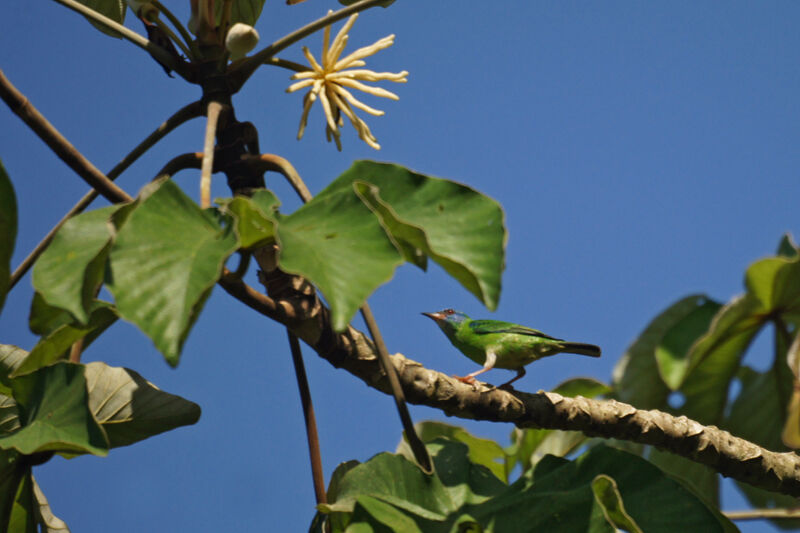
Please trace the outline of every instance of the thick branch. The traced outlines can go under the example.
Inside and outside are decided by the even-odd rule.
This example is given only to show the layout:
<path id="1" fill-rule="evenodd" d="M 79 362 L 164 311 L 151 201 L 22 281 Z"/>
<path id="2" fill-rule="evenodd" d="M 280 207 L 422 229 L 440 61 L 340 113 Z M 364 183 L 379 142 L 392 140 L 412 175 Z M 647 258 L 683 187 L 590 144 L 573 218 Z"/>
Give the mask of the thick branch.
<path id="1" fill-rule="evenodd" d="M 82 178 L 101 194 L 113 203 L 123 202 L 133 200 L 128 194 L 116 185 L 90 162 L 53 127 L 46 119 L 10 82 L 0 69 L 0 96 L 15 114 L 19 116 L 60 158 Z"/>
<path id="2" fill-rule="evenodd" d="M 710 467 L 724 475 L 764 489 L 800 497 L 800 457 L 793 453 L 772 452 L 713 426 L 704 426 L 683 416 L 678 417 L 656 410 L 642 410 L 614 400 L 592 400 L 581 397 L 567 398 L 555 393 L 541 391 L 535 394 L 505 391 L 481 385 L 475 388 L 436 371 L 430 370 L 400 354 L 396 354 L 391 358 L 409 402 L 439 409 L 451 416 L 472 419 L 512 423 L 516 426 L 580 431 L 588 435 L 625 440 L 658 447 Z M 351 327 L 341 334 L 332 333 L 327 309 L 305 290 L 298 292 L 295 299 L 268 297 L 226 273 L 220 282 L 227 291 L 254 309 L 282 323 L 335 366 L 343 368 L 378 390 L 390 394 L 389 383 L 379 364 L 375 347 L 363 333 Z M 290 287 L 305 287 L 296 277 L 283 274 L 279 282 L 285 294 Z M 265 280 L 268 290 L 277 280 Z"/>

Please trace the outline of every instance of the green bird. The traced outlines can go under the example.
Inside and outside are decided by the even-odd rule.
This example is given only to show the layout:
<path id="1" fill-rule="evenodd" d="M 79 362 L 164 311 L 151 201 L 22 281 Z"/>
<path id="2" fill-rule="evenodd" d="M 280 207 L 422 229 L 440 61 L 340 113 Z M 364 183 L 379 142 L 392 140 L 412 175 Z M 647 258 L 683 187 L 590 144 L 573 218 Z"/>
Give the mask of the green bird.
<path id="1" fill-rule="evenodd" d="M 590 344 L 569 342 L 549 336 L 537 330 L 512 323 L 494 320 L 473 320 L 463 313 L 449 308 L 442 311 L 422 314 L 434 320 L 455 347 L 468 357 L 484 367 L 464 377 L 454 376 L 461 381 L 470 384 L 475 382 L 475 376 L 494 368 L 517 370 L 517 375 L 500 388 L 512 388 L 511 384 L 525 375 L 525 365 L 543 357 L 554 355 L 563 352 L 598 357 L 602 356 L 600 347 Z"/>

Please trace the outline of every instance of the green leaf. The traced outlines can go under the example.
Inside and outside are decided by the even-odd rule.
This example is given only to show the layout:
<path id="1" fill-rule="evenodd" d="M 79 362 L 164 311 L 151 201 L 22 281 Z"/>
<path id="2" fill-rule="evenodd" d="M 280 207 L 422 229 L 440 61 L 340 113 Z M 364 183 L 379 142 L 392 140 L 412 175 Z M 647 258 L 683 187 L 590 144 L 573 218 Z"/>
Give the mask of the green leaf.
<path id="1" fill-rule="evenodd" d="M 406 248 L 418 249 L 440 265 L 490 309 L 495 310 L 500 296 L 505 244 L 507 239 L 502 208 L 497 202 L 462 184 L 413 172 L 399 165 L 366 161 L 357 161 L 319 195 L 355 187 L 364 201 L 375 211 L 396 241 L 406 243 Z"/>
<path id="2" fill-rule="evenodd" d="M 277 218 L 277 210 L 281 203 L 271 191 L 263 189 L 255 192 L 252 198 L 241 196 L 216 201 L 221 207 L 222 211 L 233 216 L 235 221 L 234 228 L 241 247 L 245 249 L 255 249 L 275 241 L 275 226 Z"/>
<path id="3" fill-rule="evenodd" d="M 677 390 L 687 375 L 690 366 L 689 351 L 696 340 L 707 331 L 717 311 L 721 308 L 720 304 L 712 300 L 697 300 L 697 306 L 666 331 L 655 351 L 655 356 L 662 379 L 671 390 Z"/>
<path id="4" fill-rule="evenodd" d="M 652 448 L 647 457 L 649 461 L 674 478 L 679 480 L 697 496 L 704 501 L 712 508 L 719 508 L 719 477 L 716 471 L 706 466 L 672 453 Z"/>
<path id="5" fill-rule="evenodd" d="M 8 525 L 7 533 L 38 533 L 36 514 L 36 502 L 33 490 L 33 481 L 29 468 L 27 473 L 23 476 L 16 493 Z"/>
<path id="6" fill-rule="evenodd" d="M 630 346 L 615 367 L 613 375 L 614 392 L 619 400 L 633 405 L 641 409 L 664 408 L 670 391 L 661 378 L 655 356 L 655 352 L 667 332 L 675 325 L 709 299 L 704 295 L 694 294 L 677 301 L 671 305 L 650 322 L 646 328 Z"/>
<path id="7" fill-rule="evenodd" d="M 499 479 L 507 481 L 509 475 L 506 471 L 505 462 L 506 455 L 502 447 L 494 441 L 477 437 L 471 434 L 461 427 L 451 425 L 436 421 L 426 421 L 414 425 L 418 435 L 423 442 L 432 442 L 438 438 L 444 438 L 465 444 L 468 448 L 468 456 L 471 463 L 486 467 Z M 414 457 L 404 433 L 403 438 L 398 445 L 396 452 L 413 462 Z"/>
<path id="8" fill-rule="evenodd" d="M 125 0 L 76 0 L 80 3 L 119 23 L 123 25 L 126 12 L 126 4 Z M 87 19 L 95 28 L 109 36 L 117 38 L 122 38 L 119 33 L 87 17 Z"/>
<path id="9" fill-rule="evenodd" d="M 83 349 L 87 348 L 97 337 L 117 320 L 117 314 L 111 305 L 106 302 L 95 301 L 88 323 L 84 326 L 74 323 L 60 326 L 41 339 L 31 351 L 19 367 L 12 373 L 12 377 L 27 373 L 57 361 L 68 357 L 70 348 L 77 341 L 83 338 Z"/>
<path id="10" fill-rule="evenodd" d="M 30 329 L 33 333 L 41 336 L 45 336 L 62 326 L 75 322 L 75 318 L 66 310 L 53 306 L 49 305 L 39 293 L 35 292 L 31 303 L 31 307 L 29 315 L 29 325 Z"/>
<path id="11" fill-rule="evenodd" d="M 118 311 L 121 317 L 134 323 L 147 334 L 172 366 L 177 365 L 183 344 L 221 272 L 225 260 L 236 248 L 236 239 L 231 227 L 223 228 L 212 210 L 203 211 L 171 181 L 162 179 L 145 186 L 139 196 L 137 204 L 128 215 L 125 223 L 118 232 L 111 248 L 108 287 L 115 298 Z"/>
<path id="12" fill-rule="evenodd" d="M 47 248 L 36 262 L 33 269 L 33 286 L 48 305 L 67 310 L 82 324 L 86 324 L 89 319 L 90 308 L 97 289 L 102 281 L 111 237 L 110 219 L 119 206 L 111 206 L 75 215 L 60 228 Z"/>
<path id="13" fill-rule="evenodd" d="M 616 483 L 613 478 L 603 474 L 598 474 L 591 483 L 591 487 L 595 497 L 596 502 L 602 507 L 604 514 L 608 523 L 618 530 L 622 530 L 634 533 L 643 533 L 641 529 L 627 513 L 625 510 L 623 502 Z"/>
<path id="14" fill-rule="evenodd" d="M 200 407 L 196 404 L 180 397 L 160 390 L 134 371 L 126 368 L 113 368 L 101 362 L 93 362 L 86 365 L 85 375 L 89 394 L 89 408 L 106 433 L 111 447 L 126 446 L 155 435 L 182 426 L 196 423 L 200 415 Z"/>
<path id="15" fill-rule="evenodd" d="M 0 436 L 12 433 L 20 428 L 19 415 L 19 411 L 16 403 L 12 397 L 0 394 Z"/>
<path id="16" fill-rule="evenodd" d="M 719 310 L 713 320 L 707 333 L 699 338 L 690 350 L 689 358 L 693 365 L 680 389 L 686 400 L 681 409 L 681 413 L 703 424 L 719 424 L 727 401 L 729 386 L 738 369 L 743 355 L 752 340 L 764 322 L 764 318 L 758 314 L 760 304 L 750 293 L 734 299 Z"/>
<path id="17" fill-rule="evenodd" d="M 240 22 L 252 26 L 254 26 L 260 16 L 265 0 L 233 0 L 231 12 L 231 25 Z M 216 23 L 220 23 L 222 14 L 223 2 L 217 1 L 215 4 L 215 9 Z"/>
<path id="18" fill-rule="evenodd" d="M 771 257 L 756 262 L 749 267 L 746 274 L 746 284 L 748 292 L 752 293 L 759 302 L 765 312 L 795 313 L 800 311 L 800 257 L 789 259 L 782 257 Z"/>
<path id="19" fill-rule="evenodd" d="M 12 434 L 0 436 L 0 449 L 13 449 L 25 455 L 48 451 L 75 453 L 89 453 L 106 456 L 108 449 L 108 442 L 104 433 L 93 417 L 88 406 L 88 395 L 83 365 L 60 362 L 50 366 L 44 367 L 32 373 L 11 379 L 12 394 L 18 405 L 22 427 Z"/>
<path id="20" fill-rule="evenodd" d="M 279 264 L 283 270 L 306 277 L 320 289 L 331 308 L 331 319 L 334 330 L 343 331 L 357 310 L 374 290 L 392 277 L 395 268 L 402 262 L 402 258 L 375 216 L 358 198 L 352 190 L 344 190 L 336 193 L 319 195 L 290 215 L 279 219 L 277 234 L 280 247 Z"/>
<path id="21" fill-rule="evenodd" d="M 11 266 L 11 261 L 17 233 L 17 211 L 16 198 L 12 184 L 0 160 L 0 310 L 2 310 L 10 284 Z"/>

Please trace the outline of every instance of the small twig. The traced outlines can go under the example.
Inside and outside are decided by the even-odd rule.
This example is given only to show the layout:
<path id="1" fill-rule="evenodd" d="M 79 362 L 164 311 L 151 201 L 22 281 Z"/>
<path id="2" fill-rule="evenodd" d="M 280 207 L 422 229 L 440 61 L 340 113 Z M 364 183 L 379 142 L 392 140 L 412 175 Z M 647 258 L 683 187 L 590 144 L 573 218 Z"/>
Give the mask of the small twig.
<path id="1" fill-rule="evenodd" d="M 280 306 L 271 298 L 248 285 L 233 272 L 226 268 L 223 268 L 223 272 L 218 282 L 221 287 L 231 295 L 252 309 L 268 317 L 279 321 L 285 325 L 287 320 L 291 320 L 293 316 L 290 308 Z"/>
<path id="2" fill-rule="evenodd" d="M 297 337 L 287 329 L 288 336 L 304 416 L 310 459 L 316 502 L 319 505 L 327 502 L 324 474 L 323 474 L 319 440 L 313 406 L 302 356 L 301 348 Z"/>
<path id="3" fill-rule="evenodd" d="M 796 508 L 790 509 L 757 509 L 737 511 L 725 511 L 721 512 L 730 520 L 739 520 L 776 519 L 793 519 L 800 518 L 800 509 Z"/>
<path id="4" fill-rule="evenodd" d="M 211 176 L 213 167 L 215 142 L 217 123 L 222 106 L 219 102 L 211 101 L 207 107 L 207 123 L 205 135 L 204 148 L 201 170 L 200 193 L 200 204 L 201 208 L 208 208 L 211 204 L 210 200 L 211 190 Z"/>
<path id="5" fill-rule="evenodd" d="M 259 66 L 284 49 L 311 34 L 327 26 L 352 14 L 357 13 L 376 6 L 386 0 L 362 0 L 318 19 L 279 39 L 245 60 L 236 68 L 232 76 L 232 85 L 236 88 L 231 92 L 236 92 L 256 70 Z"/>
<path id="6" fill-rule="evenodd" d="M 198 101 L 187 105 L 180 109 L 163 123 L 121 160 L 107 175 L 109 179 L 114 180 L 152 146 L 178 126 L 202 114 L 202 104 Z M 9 291 L 23 277 L 48 245 L 60 227 L 69 219 L 85 210 L 92 201 L 97 198 L 98 193 L 94 188 L 86 193 L 46 235 L 20 264 L 14 271 L 10 278 Z"/>
<path id="7" fill-rule="evenodd" d="M 239 250 L 239 261 L 236 269 L 233 274 L 242 279 L 243 279 L 249 267 L 251 261 L 252 255 L 251 251 Z"/>
<path id="8" fill-rule="evenodd" d="M 161 47 L 150 41 L 146 38 L 111 19 L 88 7 L 74 0 L 54 0 L 57 2 L 118 33 L 124 38 L 136 45 L 146 50 L 162 63 L 178 73 L 182 77 L 188 80 L 190 77 L 186 63 L 179 61 L 169 53 Z"/>
<path id="9" fill-rule="evenodd" d="M 73 343 L 70 349 L 69 360 L 72 363 L 80 363 L 80 359 L 84 344 L 84 336 Z"/>
<path id="10" fill-rule="evenodd" d="M 10 82 L 0 69 L 0 96 L 12 110 L 16 114 L 71 168 L 82 178 L 107 199 L 113 203 L 125 202 L 133 200 L 127 193 L 116 185 L 90 162 L 49 123 L 46 119 Z"/>

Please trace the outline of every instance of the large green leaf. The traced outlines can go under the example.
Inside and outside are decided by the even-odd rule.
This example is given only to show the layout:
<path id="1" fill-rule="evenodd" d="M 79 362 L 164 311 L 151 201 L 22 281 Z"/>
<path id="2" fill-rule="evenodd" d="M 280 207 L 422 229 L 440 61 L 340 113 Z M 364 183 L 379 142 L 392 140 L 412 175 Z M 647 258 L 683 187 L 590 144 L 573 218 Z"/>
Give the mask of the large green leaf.
<path id="1" fill-rule="evenodd" d="M 432 442 L 438 438 L 444 438 L 465 444 L 468 448 L 468 456 L 471 463 L 484 466 L 490 470 L 497 478 L 507 482 L 508 474 L 505 463 L 506 455 L 503 449 L 497 442 L 487 439 L 476 437 L 460 427 L 436 421 L 426 421 L 415 424 L 416 433 L 423 442 Z M 411 461 L 415 461 L 413 453 L 404 434 L 403 438 L 398 445 L 396 452 L 404 456 Z"/>
<path id="2" fill-rule="evenodd" d="M 402 262 L 402 258 L 378 220 L 350 189 L 332 193 L 319 195 L 289 216 L 280 217 L 277 232 L 280 249 L 279 263 L 282 269 L 288 272 L 301 275 L 315 284 L 321 291 L 331 308 L 333 328 L 338 331 L 344 330 L 352 317 L 370 294 L 380 285 L 391 279 L 395 268 Z"/>
<path id="3" fill-rule="evenodd" d="M 649 461 L 674 478 L 679 480 L 695 494 L 713 508 L 719 508 L 719 476 L 717 472 L 709 467 L 690 460 L 673 453 L 652 448 L 647 456 Z"/>
<path id="4" fill-rule="evenodd" d="M 399 165 L 366 161 L 357 161 L 319 195 L 323 195 L 355 187 L 364 201 L 375 211 L 395 240 L 417 249 L 439 264 L 490 309 L 496 309 L 501 289 L 501 275 L 504 268 L 504 252 L 507 236 L 504 224 L 504 213 L 497 202 L 462 184 L 413 172 Z"/>
<path id="5" fill-rule="evenodd" d="M 34 265 L 33 272 L 33 284 L 36 290 L 49 305 L 67 310 L 80 322 L 84 324 L 88 321 L 91 304 L 99 285 L 102 281 L 111 237 L 110 218 L 118 208 L 116 205 L 79 214 L 66 222 L 58 231 L 50 244 Z"/>
<path id="6" fill-rule="evenodd" d="M 655 350 L 655 355 L 661 377 L 671 390 L 677 390 L 687 375 L 690 365 L 688 356 L 690 349 L 696 340 L 707 331 L 714 317 L 722 305 L 712 300 L 699 300 L 698 305 L 667 330 Z"/>
<path id="7" fill-rule="evenodd" d="M 177 365 L 183 344 L 221 272 L 225 260 L 236 248 L 236 239 L 231 227 L 223 228 L 213 211 L 201 209 L 170 180 L 159 180 L 144 187 L 139 195 L 138 203 L 127 216 L 126 222 L 118 232 L 111 248 L 108 287 L 114 296 L 120 316 L 134 323 L 146 333 L 172 366 Z"/>
<path id="8" fill-rule="evenodd" d="M 255 25 L 261 13 L 265 0 L 233 0 L 231 12 L 231 25 L 240 22 L 251 26 Z M 222 11 L 224 2 L 218 0 L 215 4 L 216 18 L 217 24 L 221 19 Z"/>
<path id="9" fill-rule="evenodd" d="M 12 394 L 10 376 L 22 363 L 27 356 L 28 352 L 14 345 L 10 345 L 0 344 L 0 393 L 9 396 Z"/>
<path id="10" fill-rule="evenodd" d="M 0 310 L 2 310 L 9 287 L 10 281 L 11 267 L 10 263 L 14 248 L 17 231 L 17 210 L 16 199 L 12 184 L 0 160 Z"/>
<path id="11" fill-rule="evenodd" d="M 13 396 L 18 405 L 22 427 L 17 432 L 0 436 L 0 449 L 13 449 L 25 455 L 48 451 L 75 453 L 91 453 L 97 455 L 106 455 L 108 450 L 108 440 L 89 409 L 84 366 L 62 362 L 10 380 Z"/>
<path id="12" fill-rule="evenodd" d="M 85 375 L 89 394 L 89 408 L 106 433 L 111 447 L 126 446 L 155 435 L 181 426 L 194 424 L 200 417 L 200 407 L 196 404 L 180 397 L 160 390 L 134 371 L 126 368 L 111 367 L 101 362 L 93 362 L 86 365 Z"/>
<path id="13" fill-rule="evenodd" d="M 30 467 L 23 476 L 18 486 L 13 505 L 9 519 L 7 533 L 38 533 L 36 514 L 37 503 L 34 495 L 33 484 L 33 480 L 30 471 Z"/>
<path id="14" fill-rule="evenodd" d="M 746 274 L 746 285 L 749 292 L 760 302 L 764 312 L 791 313 L 800 312 L 800 256 L 791 259 L 783 257 L 771 257 L 756 262 L 749 267 Z"/>
<path id="15" fill-rule="evenodd" d="M 67 311 L 58 307 L 49 305 L 39 293 L 35 292 L 31 303 L 31 307 L 29 315 L 29 327 L 32 332 L 40 336 L 46 336 L 58 328 L 75 322 L 75 318 Z"/>
<path id="16" fill-rule="evenodd" d="M 30 372 L 39 368 L 68 357 L 70 348 L 76 341 L 83 339 L 83 349 L 87 348 L 91 342 L 117 320 L 117 314 L 111 305 L 106 302 L 96 301 L 92 304 L 94 308 L 85 326 L 75 323 L 62 325 L 52 331 L 41 339 L 33 348 L 19 367 L 12 373 L 12 377 Z"/>
<path id="17" fill-rule="evenodd" d="M 614 390 L 618 399 L 642 409 L 664 408 L 670 390 L 661 378 L 655 354 L 665 335 L 674 326 L 709 300 L 705 295 L 695 294 L 681 299 L 671 305 L 650 322 L 646 328 L 629 347 L 615 367 L 613 375 Z"/>

